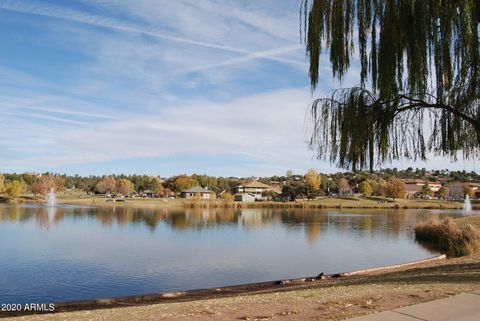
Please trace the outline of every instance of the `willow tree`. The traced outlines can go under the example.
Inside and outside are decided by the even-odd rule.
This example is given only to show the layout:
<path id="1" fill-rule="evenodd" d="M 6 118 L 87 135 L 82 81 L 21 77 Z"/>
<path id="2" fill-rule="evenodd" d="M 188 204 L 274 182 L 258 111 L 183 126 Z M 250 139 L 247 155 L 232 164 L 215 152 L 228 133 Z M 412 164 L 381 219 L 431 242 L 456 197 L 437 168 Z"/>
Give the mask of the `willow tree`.
<path id="1" fill-rule="evenodd" d="M 358 66 L 359 72 L 357 87 L 332 90 L 331 96 L 314 100 L 310 112 L 313 123 L 313 133 L 308 146 L 315 151 L 318 158 L 328 158 L 342 167 L 354 169 L 373 168 L 375 164 L 403 157 L 415 159 L 425 159 L 428 152 L 456 158 L 459 153 L 468 158 L 475 154 L 480 146 L 480 48 L 479 44 L 480 0 L 302 0 L 301 15 L 301 32 L 310 61 L 309 74 L 313 93 L 320 79 L 331 75 L 323 75 L 318 71 L 323 53 L 329 55 L 333 77 L 342 81 L 351 66 Z"/>

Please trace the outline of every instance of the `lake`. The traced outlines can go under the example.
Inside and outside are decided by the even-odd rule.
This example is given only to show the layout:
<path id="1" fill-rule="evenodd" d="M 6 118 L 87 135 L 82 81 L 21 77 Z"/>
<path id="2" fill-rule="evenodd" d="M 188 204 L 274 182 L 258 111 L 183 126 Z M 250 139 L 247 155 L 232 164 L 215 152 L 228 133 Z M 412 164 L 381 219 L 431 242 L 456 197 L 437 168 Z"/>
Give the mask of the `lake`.
<path id="1" fill-rule="evenodd" d="M 412 227 L 417 221 L 459 215 L 459 211 L 409 210 L 345 210 L 267 209 L 184 209 L 180 210 L 118 207 L 61 206 L 48 208 L 41 205 L 0 205 L 0 303 L 46 303 L 214 287 L 317 275 L 321 272 L 334 273 L 394 264 L 426 258 L 438 254 L 415 242 Z"/>

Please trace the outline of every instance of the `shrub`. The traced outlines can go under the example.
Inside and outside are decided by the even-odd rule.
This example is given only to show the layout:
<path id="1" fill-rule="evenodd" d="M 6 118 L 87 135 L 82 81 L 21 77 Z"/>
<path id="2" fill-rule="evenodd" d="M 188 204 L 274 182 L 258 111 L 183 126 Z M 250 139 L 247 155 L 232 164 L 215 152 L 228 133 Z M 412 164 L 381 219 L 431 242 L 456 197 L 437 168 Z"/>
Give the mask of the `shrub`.
<path id="1" fill-rule="evenodd" d="M 467 225 L 461 228 L 458 228 L 452 218 L 447 218 L 440 222 L 434 221 L 430 221 L 419 223 L 415 226 L 415 236 L 417 240 L 431 243 L 437 246 L 440 251 L 445 253 L 451 257 L 456 257 L 468 255 L 480 251 L 480 231 L 472 225 Z"/>

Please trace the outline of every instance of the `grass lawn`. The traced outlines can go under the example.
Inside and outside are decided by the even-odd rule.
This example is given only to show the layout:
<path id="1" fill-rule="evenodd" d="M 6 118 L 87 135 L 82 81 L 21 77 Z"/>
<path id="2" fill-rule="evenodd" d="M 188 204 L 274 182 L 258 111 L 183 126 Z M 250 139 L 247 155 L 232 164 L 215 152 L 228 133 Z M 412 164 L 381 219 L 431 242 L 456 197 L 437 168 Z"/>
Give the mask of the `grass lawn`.
<path id="1" fill-rule="evenodd" d="M 394 203 L 391 199 L 384 199 L 380 198 L 376 199 L 368 199 L 352 197 L 347 198 L 327 198 L 304 202 L 305 204 L 318 205 L 322 205 L 326 207 L 338 207 L 340 206 L 346 208 L 414 208 L 412 209 L 421 208 L 426 208 L 439 209 L 443 208 L 448 209 L 457 209 L 463 207 L 463 203 L 458 201 L 436 200 L 412 199 L 395 199 Z"/>
<path id="2" fill-rule="evenodd" d="M 57 196 L 57 202 L 61 204 L 86 204 L 105 205 L 126 206 L 153 207 L 151 206 L 160 207 L 183 207 L 185 199 L 156 198 L 127 198 L 121 199 L 121 202 L 113 202 L 113 199 L 100 196 L 72 197 L 68 196 Z"/>
<path id="3" fill-rule="evenodd" d="M 343 198 L 337 197 L 325 198 L 315 200 L 298 202 L 266 202 L 244 203 L 237 202 L 228 206 L 234 205 L 245 208 L 286 208 L 291 207 L 332 208 L 405 208 L 420 209 L 424 208 L 429 209 L 457 209 L 462 208 L 463 203 L 458 201 L 436 200 L 410 199 L 396 199 L 394 203 L 391 199 L 373 198 L 368 199 L 352 197 L 347 197 Z M 114 202 L 110 199 L 102 196 L 87 196 L 83 197 L 75 196 L 58 196 L 57 199 L 60 204 L 94 204 L 124 206 L 139 206 L 178 207 L 190 206 L 195 203 L 193 201 L 179 198 L 175 199 L 151 198 L 129 198 L 121 199 L 121 202 Z M 201 201 L 202 206 L 222 207 L 225 205 L 221 200 Z"/>
<path id="4" fill-rule="evenodd" d="M 480 215 L 470 215 L 472 216 L 467 216 L 456 219 L 455 222 L 457 225 L 457 226 L 461 227 L 466 225 L 469 224 L 476 226 L 478 228 L 480 228 Z"/>

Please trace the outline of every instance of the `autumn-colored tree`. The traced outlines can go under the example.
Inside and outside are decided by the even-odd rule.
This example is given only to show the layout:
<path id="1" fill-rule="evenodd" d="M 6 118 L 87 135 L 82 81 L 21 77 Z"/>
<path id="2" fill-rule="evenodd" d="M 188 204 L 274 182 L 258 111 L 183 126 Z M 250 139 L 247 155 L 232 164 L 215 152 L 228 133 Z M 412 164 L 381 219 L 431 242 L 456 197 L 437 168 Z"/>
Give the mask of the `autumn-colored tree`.
<path id="1" fill-rule="evenodd" d="M 172 193 L 171 189 L 167 188 L 162 188 L 159 192 L 159 196 L 162 197 L 169 197 L 173 194 Z"/>
<path id="2" fill-rule="evenodd" d="M 341 195 L 349 194 L 351 191 L 351 190 L 350 186 L 348 182 L 345 178 L 341 178 L 339 181 L 338 185 L 339 191 Z"/>
<path id="3" fill-rule="evenodd" d="M 306 174 L 305 176 L 305 180 L 307 187 L 307 197 L 309 198 L 313 197 L 318 194 L 320 190 L 321 182 L 321 177 L 319 173 L 314 169 L 309 169 Z"/>
<path id="4" fill-rule="evenodd" d="M 43 175 L 35 182 L 31 185 L 31 189 L 32 193 L 36 194 L 45 195 L 51 191 L 52 189 L 56 192 L 58 192 L 64 189 L 64 181 L 61 177 L 49 174 L 47 175 Z"/>
<path id="5" fill-rule="evenodd" d="M 360 192 L 361 193 L 365 196 L 371 196 L 373 192 L 373 188 L 368 181 L 362 181 L 359 185 L 358 187 Z"/>
<path id="6" fill-rule="evenodd" d="M 396 198 L 404 198 L 406 195 L 406 190 L 404 181 L 394 176 L 391 176 L 387 181 L 386 188 L 388 198 L 389 197 L 391 197 L 394 201 L 395 199 Z"/>
<path id="7" fill-rule="evenodd" d="M 5 178 L 3 174 L 0 174 L 0 193 L 4 193 L 3 192 L 5 188 Z"/>
<path id="8" fill-rule="evenodd" d="M 9 196 L 12 197 L 17 197 L 21 195 L 21 194 L 25 192 L 25 185 L 21 183 L 23 182 L 16 180 L 14 180 L 10 182 L 6 185 L 5 193 Z"/>
<path id="9" fill-rule="evenodd" d="M 123 195 L 127 195 L 133 192 L 134 190 L 134 185 L 130 180 L 126 179 L 120 179 L 117 183 L 116 189 L 118 193 L 122 194 Z"/>
<path id="10" fill-rule="evenodd" d="M 449 191 L 448 187 L 444 186 L 443 186 L 438 190 L 438 194 L 439 198 L 444 199 L 448 196 L 449 192 Z"/>
<path id="11" fill-rule="evenodd" d="M 185 190 L 199 185 L 198 181 L 191 177 L 186 175 L 182 175 L 177 177 L 174 182 L 174 187 L 177 192 L 180 192 Z"/>
<path id="12" fill-rule="evenodd" d="M 115 192 L 116 188 L 116 181 L 114 177 L 110 176 L 106 176 L 96 184 L 95 189 L 97 192 L 102 194 Z"/>
<path id="13" fill-rule="evenodd" d="M 230 194 L 232 193 L 227 192 L 222 195 L 222 197 L 223 201 L 228 204 L 232 203 L 234 200 L 234 195 Z"/>
<path id="14" fill-rule="evenodd" d="M 47 190 L 46 186 L 37 181 L 38 182 L 33 183 L 30 187 L 32 193 L 38 195 L 45 195 Z"/>
<path id="15" fill-rule="evenodd" d="M 163 191 L 165 189 L 163 185 L 160 182 L 154 189 L 153 191 L 158 195 L 161 197 L 165 197 L 164 196 L 160 196 L 164 194 Z"/>
<path id="16" fill-rule="evenodd" d="M 464 188 L 464 192 L 465 196 L 468 195 L 471 199 L 475 194 L 473 188 L 469 187 L 470 186 L 465 186 Z"/>
<path id="17" fill-rule="evenodd" d="M 374 186 L 373 187 L 374 191 L 372 195 L 385 197 L 387 194 L 387 183 L 385 180 L 381 179 L 377 180 L 379 181 L 376 181 Z"/>

